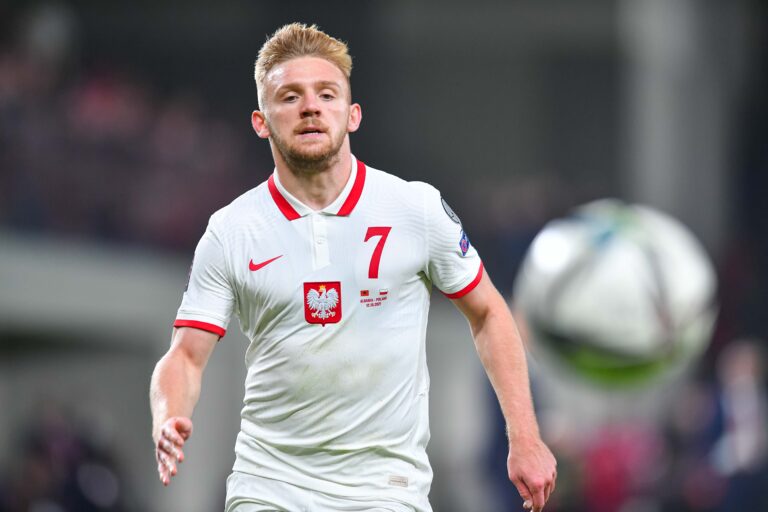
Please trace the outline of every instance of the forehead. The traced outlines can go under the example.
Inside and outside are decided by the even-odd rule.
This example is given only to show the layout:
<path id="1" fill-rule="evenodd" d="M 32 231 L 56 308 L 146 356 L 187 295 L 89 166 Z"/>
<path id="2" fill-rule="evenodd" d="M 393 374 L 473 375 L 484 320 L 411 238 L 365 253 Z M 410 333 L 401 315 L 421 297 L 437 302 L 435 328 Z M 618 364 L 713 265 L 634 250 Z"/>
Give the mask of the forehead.
<path id="1" fill-rule="evenodd" d="M 265 88 L 275 90 L 284 85 L 306 85 L 319 82 L 333 82 L 342 87 L 346 86 L 347 80 L 344 74 L 336 65 L 325 59 L 318 57 L 298 57 L 275 65 L 265 76 Z"/>

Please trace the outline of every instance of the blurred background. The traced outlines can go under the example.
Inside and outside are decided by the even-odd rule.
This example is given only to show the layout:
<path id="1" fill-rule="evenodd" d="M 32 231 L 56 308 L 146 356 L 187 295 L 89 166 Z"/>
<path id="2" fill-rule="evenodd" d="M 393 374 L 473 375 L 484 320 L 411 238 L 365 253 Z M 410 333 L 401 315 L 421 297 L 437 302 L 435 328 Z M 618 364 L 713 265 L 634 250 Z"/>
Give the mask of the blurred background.
<path id="1" fill-rule="evenodd" d="M 593 198 L 614 197 L 655 207 L 681 220 L 701 240 L 717 268 L 719 315 L 712 341 L 702 359 L 681 376 L 629 390 L 566 382 L 532 359 L 532 377 L 543 434 L 558 456 L 560 477 L 548 510 L 566 512 L 765 511 L 768 479 L 765 369 L 768 327 L 768 4 L 759 0 L 530 0 L 314 2 L 304 1 L 4 1 L 0 13 L 0 512 L 141 511 L 221 511 L 243 392 L 245 339 L 233 329 L 213 354 L 195 418 L 195 433 L 179 476 L 167 490 L 156 481 L 147 393 L 152 367 L 166 349 L 194 247 L 212 213 L 267 178 L 273 169 L 268 145 L 253 134 L 248 118 L 257 105 L 252 66 L 262 42 L 280 25 L 295 20 L 314 24 L 349 43 L 354 60 L 353 98 L 363 106 L 362 130 L 352 136 L 353 152 L 369 165 L 437 186 L 460 217 L 498 287 L 511 301 L 515 276 L 527 248 L 546 222 Z M 435 295 L 428 337 L 432 418 L 431 458 L 436 472 L 430 500 L 436 512 L 520 510 L 520 500 L 506 480 L 504 426 L 462 317 L 444 298 Z"/>

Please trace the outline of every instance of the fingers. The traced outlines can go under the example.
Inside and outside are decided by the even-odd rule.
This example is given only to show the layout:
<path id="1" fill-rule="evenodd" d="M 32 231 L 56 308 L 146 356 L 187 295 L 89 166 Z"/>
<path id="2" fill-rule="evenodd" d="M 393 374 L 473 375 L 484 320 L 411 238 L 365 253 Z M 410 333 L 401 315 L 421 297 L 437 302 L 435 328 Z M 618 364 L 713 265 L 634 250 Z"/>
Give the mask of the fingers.
<path id="1" fill-rule="evenodd" d="M 158 443 L 158 449 L 164 452 L 169 456 L 179 462 L 183 462 L 184 458 L 184 454 L 181 445 L 174 444 L 169 438 L 165 437 L 161 437 Z"/>
<path id="2" fill-rule="evenodd" d="M 554 480 L 548 481 L 544 480 L 527 482 L 522 479 L 515 479 L 514 483 L 520 495 L 524 499 L 523 508 L 532 512 L 542 512 L 547 501 L 553 489 Z"/>
<path id="3" fill-rule="evenodd" d="M 158 460 L 157 467 L 159 478 L 161 482 L 164 486 L 167 486 L 170 480 L 167 470 L 163 464 Z"/>
<path id="4" fill-rule="evenodd" d="M 168 453 L 160 450 L 158 450 L 157 455 L 158 461 L 164 465 L 167 471 L 171 473 L 171 476 L 175 476 L 177 472 L 176 459 L 173 457 L 168 455 Z"/>
<path id="5" fill-rule="evenodd" d="M 189 418 L 183 417 L 174 417 L 172 423 L 172 429 L 176 431 L 180 437 L 184 440 L 188 439 L 192 433 L 192 422 Z"/>
<path id="6" fill-rule="evenodd" d="M 556 485 L 557 474 L 556 470 L 554 470 L 551 479 L 547 487 L 546 494 L 546 501 L 549 501 L 550 495 L 554 492 Z"/>
<path id="7" fill-rule="evenodd" d="M 158 465 L 158 471 L 159 477 L 164 486 L 167 486 L 170 482 L 171 477 L 175 475 L 177 471 L 175 465 L 167 455 L 163 452 L 157 451 Z"/>
<path id="8" fill-rule="evenodd" d="M 164 425 L 161 431 L 161 435 L 166 438 L 174 444 L 180 447 L 184 446 L 185 440 L 188 436 L 184 437 L 180 434 L 178 430 L 172 426 L 168 425 Z"/>
<path id="9" fill-rule="evenodd" d="M 172 417 L 165 421 L 160 430 L 160 434 L 155 447 L 156 454 L 158 475 L 160 480 L 165 486 L 169 485 L 171 478 L 175 476 L 178 472 L 177 464 L 182 463 L 185 458 L 183 447 L 187 439 L 191 436 L 192 430 L 192 423 L 191 419 L 184 417 Z"/>
<path id="10" fill-rule="evenodd" d="M 543 509 L 546 502 L 545 494 L 544 490 L 545 486 L 535 486 L 536 491 L 533 492 L 533 497 L 532 512 L 541 512 Z"/>
<path id="11" fill-rule="evenodd" d="M 184 459 L 184 453 L 180 446 L 171 441 L 172 436 L 166 438 L 165 431 L 157 443 L 156 450 L 156 456 L 158 463 L 158 472 L 161 482 L 166 486 L 170 483 L 170 479 L 178 473 L 177 463 L 182 463 Z M 183 445 L 183 440 L 180 441 Z"/>
<path id="12" fill-rule="evenodd" d="M 526 484 L 520 479 L 514 479 L 513 482 L 518 491 L 518 492 L 524 501 L 523 506 L 526 510 L 530 510 L 533 506 L 533 502 L 531 498 L 531 494 Z"/>

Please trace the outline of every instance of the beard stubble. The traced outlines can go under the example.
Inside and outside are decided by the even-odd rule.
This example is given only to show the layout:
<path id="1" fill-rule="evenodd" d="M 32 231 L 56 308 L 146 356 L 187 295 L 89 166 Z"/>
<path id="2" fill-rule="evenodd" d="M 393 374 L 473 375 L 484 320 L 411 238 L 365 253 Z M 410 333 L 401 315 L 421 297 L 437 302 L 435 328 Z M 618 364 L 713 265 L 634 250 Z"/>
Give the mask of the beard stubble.
<path id="1" fill-rule="evenodd" d="M 346 130 L 342 129 L 337 133 L 326 132 L 330 137 L 329 143 L 320 148 L 303 148 L 282 139 L 267 121 L 268 126 L 274 146 L 291 169 L 295 172 L 306 174 L 314 174 L 325 171 L 338 161 L 338 156 L 346 135 Z"/>

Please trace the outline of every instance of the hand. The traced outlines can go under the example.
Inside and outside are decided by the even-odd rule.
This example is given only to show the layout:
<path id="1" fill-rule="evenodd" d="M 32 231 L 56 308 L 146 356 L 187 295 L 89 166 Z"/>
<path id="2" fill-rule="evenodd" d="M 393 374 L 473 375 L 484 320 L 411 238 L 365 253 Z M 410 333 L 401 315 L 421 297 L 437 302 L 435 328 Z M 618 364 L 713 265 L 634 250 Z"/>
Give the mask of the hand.
<path id="1" fill-rule="evenodd" d="M 178 473 L 177 464 L 183 462 L 184 458 L 184 454 L 182 449 L 185 442 L 191 435 L 193 426 L 191 419 L 184 417 L 171 417 L 164 422 L 161 426 L 155 440 L 155 448 L 157 463 L 157 467 L 160 480 L 164 486 L 169 485 L 171 477 L 175 476 Z"/>
<path id="2" fill-rule="evenodd" d="M 523 507 L 534 512 L 541 512 L 554 489 L 557 474 L 556 469 L 556 461 L 550 450 L 539 438 L 535 438 L 510 440 L 510 449 L 507 462 L 508 476 L 514 484 L 524 501 Z"/>

